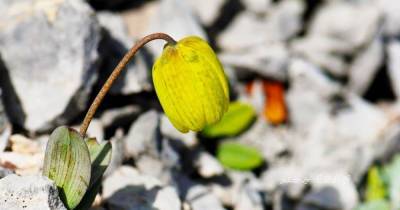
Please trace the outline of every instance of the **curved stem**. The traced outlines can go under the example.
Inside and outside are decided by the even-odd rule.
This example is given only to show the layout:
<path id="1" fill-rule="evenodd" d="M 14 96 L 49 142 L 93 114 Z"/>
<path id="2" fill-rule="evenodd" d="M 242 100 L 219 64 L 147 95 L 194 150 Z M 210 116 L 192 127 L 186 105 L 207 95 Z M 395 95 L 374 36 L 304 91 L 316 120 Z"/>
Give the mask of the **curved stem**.
<path id="1" fill-rule="evenodd" d="M 95 113 L 102 101 L 114 82 L 131 59 L 135 55 L 137 51 L 147 43 L 153 40 L 162 39 L 166 41 L 171 44 L 176 44 L 176 42 L 173 38 L 166 34 L 162 33 L 156 33 L 145 36 L 135 44 L 124 56 L 117 66 L 115 68 L 105 83 L 102 87 L 94 100 L 91 105 L 84 119 L 80 128 L 80 134 L 85 137 L 86 132 L 93 117 Z"/>

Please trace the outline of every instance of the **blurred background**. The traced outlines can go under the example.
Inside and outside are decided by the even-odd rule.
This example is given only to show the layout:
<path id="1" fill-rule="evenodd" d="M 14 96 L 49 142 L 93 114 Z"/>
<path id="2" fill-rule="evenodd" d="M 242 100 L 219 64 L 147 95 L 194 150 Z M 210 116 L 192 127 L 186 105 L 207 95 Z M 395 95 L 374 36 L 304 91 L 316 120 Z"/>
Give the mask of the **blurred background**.
<path id="1" fill-rule="evenodd" d="M 203 132 L 183 134 L 178 132 L 164 115 L 153 88 L 151 78 L 152 64 L 162 50 L 165 41 L 153 41 L 141 49 L 114 85 L 91 124 L 88 133 L 99 141 L 111 141 L 113 145 L 113 156 L 93 208 L 101 210 L 337 210 L 387 210 L 400 208 L 400 48 L 400 0 L 89 0 L 0 0 L 0 162 L 0 178 L 12 173 L 27 175 L 41 174 L 45 146 L 51 131 L 59 125 L 79 126 L 90 104 L 114 67 L 135 41 L 152 32 L 164 32 L 178 40 L 189 35 L 197 35 L 207 40 L 217 53 L 229 79 L 232 103 L 228 112 L 220 123 L 206 127 Z"/>

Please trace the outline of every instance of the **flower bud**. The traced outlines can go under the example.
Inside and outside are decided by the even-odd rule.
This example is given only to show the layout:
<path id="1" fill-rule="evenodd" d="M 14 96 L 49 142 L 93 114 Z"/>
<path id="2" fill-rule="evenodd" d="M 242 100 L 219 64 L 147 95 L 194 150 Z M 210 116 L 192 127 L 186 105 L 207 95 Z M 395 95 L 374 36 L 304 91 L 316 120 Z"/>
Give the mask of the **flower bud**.
<path id="1" fill-rule="evenodd" d="M 157 95 L 165 113 L 175 127 L 184 134 L 190 130 L 195 131 L 200 131 L 207 125 L 218 122 L 227 110 L 229 103 L 229 94 L 228 83 L 221 64 L 211 47 L 205 41 L 198 37 L 192 36 L 183 39 L 175 43 L 169 43 L 165 46 L 162 54 L 156 61 L 153 67 L 153 81 Z"/>

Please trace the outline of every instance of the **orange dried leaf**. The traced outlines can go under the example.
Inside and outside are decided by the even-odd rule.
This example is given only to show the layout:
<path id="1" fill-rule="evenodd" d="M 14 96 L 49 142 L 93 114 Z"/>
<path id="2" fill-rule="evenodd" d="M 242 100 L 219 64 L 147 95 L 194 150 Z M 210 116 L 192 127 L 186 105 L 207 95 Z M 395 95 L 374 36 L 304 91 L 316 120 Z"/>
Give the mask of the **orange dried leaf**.
<path id="1" fill-rule="evenodd" d="M 275 125 L 283 123 L 287 120 L 287 113 L 285 101 L 284 96 L 284 89 L 283 85 L 279 82 L 265 81 L 263 81 L 263 89 L 265 96 L 266 102 L 265 100 L 264 111 L 264 116 L 268 122 Z"/>

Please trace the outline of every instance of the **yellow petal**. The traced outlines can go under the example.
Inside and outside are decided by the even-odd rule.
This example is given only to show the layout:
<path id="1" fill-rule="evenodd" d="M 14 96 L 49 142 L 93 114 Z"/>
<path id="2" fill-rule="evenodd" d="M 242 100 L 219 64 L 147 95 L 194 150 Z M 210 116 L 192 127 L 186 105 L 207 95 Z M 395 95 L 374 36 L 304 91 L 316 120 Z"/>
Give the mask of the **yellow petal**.
<path id="1" fill-rule="evenodd" d="M 199 37 L 191 36 L 178 41 L 175 45 L 170 44 L 166 45 L 162 54 L 156 61 L 153 67 L 153 80 L 156 92 L 165 113 L 175 127 L 180 131 L 184 133 L 190 130 L 195 131 L 201 131 L 206 125 L 215 123 L 219 121 L 228 108 L 229 100 L 229 92 L 228 83 L 222 67 L 217 57 L 209 45 Z"/>

